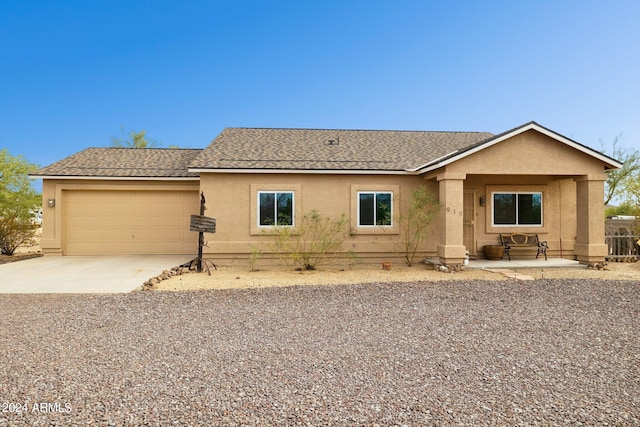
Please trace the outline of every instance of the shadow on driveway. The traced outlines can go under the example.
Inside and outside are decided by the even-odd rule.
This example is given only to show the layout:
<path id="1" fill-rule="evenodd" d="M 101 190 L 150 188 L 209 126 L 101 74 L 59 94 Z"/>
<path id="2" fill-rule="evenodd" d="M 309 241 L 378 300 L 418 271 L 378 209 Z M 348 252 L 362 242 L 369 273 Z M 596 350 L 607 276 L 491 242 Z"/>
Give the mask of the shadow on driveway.
<path id="1" fill-rule="evenodd" d="M 161 273 L 162 271 L 185 263 L 195 256 L 185 255 L 118 255 L 114 256 L 48 256 L 0 265 L 0 293 L 124 293 L 129 292 L 139 287 L 148 279 Z"/>

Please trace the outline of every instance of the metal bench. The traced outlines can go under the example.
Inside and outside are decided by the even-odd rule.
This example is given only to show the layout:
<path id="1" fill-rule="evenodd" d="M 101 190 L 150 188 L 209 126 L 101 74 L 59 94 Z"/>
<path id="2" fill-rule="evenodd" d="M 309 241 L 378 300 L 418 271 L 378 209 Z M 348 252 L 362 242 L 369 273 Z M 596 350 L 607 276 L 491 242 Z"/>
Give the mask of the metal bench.
<path id="1" fill-rule="evenodd" d="M 516 233 L 512 234 L 500 234 L 501 243 L 508 258 L 511 262 L 510 249 L 529 248 L 537 248 L 536 260 L 540 254 L 544 254 L 545 262 L 547 259 L 547 252 L 548 246 L 547 241 L 540 241 L 537 234 Z"/>

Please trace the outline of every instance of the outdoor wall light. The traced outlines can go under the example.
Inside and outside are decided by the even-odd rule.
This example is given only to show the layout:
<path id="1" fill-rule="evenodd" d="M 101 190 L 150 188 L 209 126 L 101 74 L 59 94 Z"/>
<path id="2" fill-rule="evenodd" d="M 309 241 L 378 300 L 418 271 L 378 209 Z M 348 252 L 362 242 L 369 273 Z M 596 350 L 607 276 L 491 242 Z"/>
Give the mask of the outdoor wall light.
<path id="1" fill-rule="evenodd" d="M 53 198 L 49 198 L 51 199 L 48 199 L 47 203 L 48 207 L 55 207 L 55 199 Z"/>
<path id="2" fill-rule="evenodd" d="M 486 206 L 486 197 L 483 196 L 479 198 L 479 202 L 480 206 Z"/>

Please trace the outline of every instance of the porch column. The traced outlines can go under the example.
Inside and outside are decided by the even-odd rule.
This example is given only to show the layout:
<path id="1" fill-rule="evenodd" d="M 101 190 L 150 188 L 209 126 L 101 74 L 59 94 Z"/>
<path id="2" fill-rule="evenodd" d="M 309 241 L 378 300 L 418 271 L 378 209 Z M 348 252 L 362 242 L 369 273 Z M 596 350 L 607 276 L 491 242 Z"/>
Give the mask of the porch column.
<path id="1" fill-rule="evenodd" d="M 605 243 L 604 192 L 604 183 L 606 179 L 606 174 L 591 174 L 576 178 L 577 206 L 577 234 L 576 238 L 575 251 L 578 261 L 583 264 L 592 264 L 605 261 L 605 258 L 608 253 L 608 247 Z"/>
<path id="2" fill-rule="evenodd" d="M 440 225 L 440 230 L 439 243 L 437 247 L 437 252 L 441 263 L 447 265 L 462 264 L 464 260 L 466 249 L 463 243 L 463 199 L 464 197 L 463 186 L 466 174 L 462 173 L 444 173 L 436 177 L 439 184 L 439 191 L 440 213 L 439 217 Z"/>

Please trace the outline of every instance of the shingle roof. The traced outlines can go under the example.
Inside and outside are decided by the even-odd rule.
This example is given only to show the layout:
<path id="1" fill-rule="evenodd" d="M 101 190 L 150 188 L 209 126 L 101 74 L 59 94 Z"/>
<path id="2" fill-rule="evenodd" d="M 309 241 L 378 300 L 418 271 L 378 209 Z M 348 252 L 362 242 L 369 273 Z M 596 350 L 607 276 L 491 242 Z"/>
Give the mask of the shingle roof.
<path id="1" fill-rule="evenodd" d="M 497 143 L 518 133 L 533 129 L 605 162 L 605 169 L 614 169 L 622 166 L 619 162 L 537 124 L 531 122 L 498 135 L 485 132 L 444 132 L 422 131 L 360 130 L 240 128 L 225 128 L 210 144 L 206 149 L 169 149 L 89 148 L 30 174 L 34 177 L 197 178 L 200 171 L 241 170 L 327 171 L 400 172 L 420 173 L 435 169 Z"/>
<path id="2" fill-rule="evenodd" d="M 188 165 L 202 150 L 196 149 L 114 148 L 89 148 L 56 162 L 33 173 L 32 176 L 61 177 L 122 177 L 133 178 L 197 177 L 198 173 L 188 171 Z"/>
<path id="3" fill-rule="evenodd" d="M 190 168 L 195 170 L 236 169 L 332 170 L 395 171 L 412 170 L 492 137 L 492 133 L 480 132 L 440 132 L 418 131 L 287 129 L 241 128 L 225 128 L 201 154 L 190 163 Z"/>

